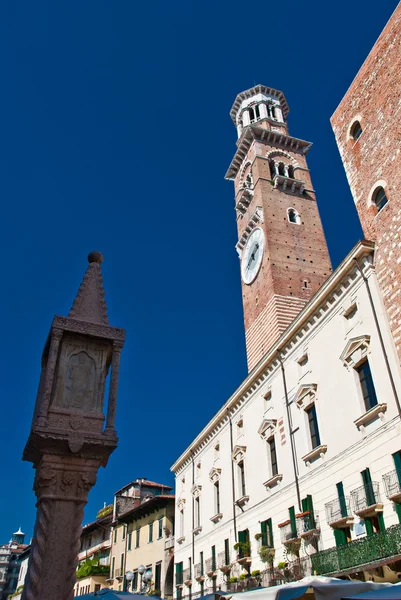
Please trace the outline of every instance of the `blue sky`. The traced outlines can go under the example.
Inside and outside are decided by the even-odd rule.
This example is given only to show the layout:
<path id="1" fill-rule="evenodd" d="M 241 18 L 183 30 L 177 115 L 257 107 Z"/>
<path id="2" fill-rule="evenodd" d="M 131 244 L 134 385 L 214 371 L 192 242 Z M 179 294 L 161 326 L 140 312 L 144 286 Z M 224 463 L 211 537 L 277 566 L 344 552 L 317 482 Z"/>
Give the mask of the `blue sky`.
<path id="1" fill-rule="evenodd" d="M 314 142 L 308 159 L 333 262 L 336 266 L 362 235 L 329 122 L 330 117 L 393 10 L 396 0 L 382 0 L 379 5 L 360 0 L 326 3 L 316 0 L 245 4 L 237 0 L 153 2 L 89 0 L 85 2 L 6 0 L 0 3 L 0 193 L 2 209 L 1 247 L 3 290 L 0 307 L 3 317 L 0 439 L 2 475 L 0 543 L 7 541 L 20 524 L 30 537 L 35 519 L 32 466 L 20 459 L 28 435 L 39 375 L 41 351 L 54 314 L 67 315 L 83 274 L 88 251 L 99 248 L 105 256 L 103 270 L 110 323 L 127 329 L 127 342 L 122 358 L 117 423 L 120 442 L 106 469 L 101 470 L 86 510 L 86 521 L 126 483 L 139 476 L 173 485 L 170 466 L 246 375 L 246 367 L 238 258 L 235 251 L 236 233 L 232 184 L 223 178 L 235 150 L 236 133 L 228 114 L 237 93 L 259 82 L 283 90 L 290 105 L 289 125 L 292 135 Z"/>

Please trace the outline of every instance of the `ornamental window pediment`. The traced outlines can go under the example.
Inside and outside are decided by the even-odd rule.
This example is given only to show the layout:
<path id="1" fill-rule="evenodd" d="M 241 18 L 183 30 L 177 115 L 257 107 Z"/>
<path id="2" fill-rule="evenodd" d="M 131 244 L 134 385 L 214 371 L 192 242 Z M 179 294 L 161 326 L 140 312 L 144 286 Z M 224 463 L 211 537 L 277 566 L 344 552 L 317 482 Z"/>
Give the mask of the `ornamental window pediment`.
<path id="1" fill-rule="evenodd" d="M 212 483 L 213 483 L 217 482 L 220 478 L 221 474 L 221 469 L 217 468 L 212 468 L 210 472 L 209 473 L 209 478 Z"/>
<path id="2" fill-rule="evenodd" d="M 184 510 L 185 506 L 185 502 L 186 502 L 185 498 L 180 498 L 177 503 L 178 510 L 180 511 Z"/>
<path id="3" fill-rule="evenodd" d="M 246 451 L 246 446 L 244 446 L 236 445 L 234 448 L 232 453 L 232 457 L 233 461 L 237 463 L 244 459 Z"/>
<path id="4" fill-rule="evenodd" d="M 342 353 L 340 359 L 345 367 L 354 367 L 358 365 L 361 361 L 365 359 L 369 351 L 370 343 L 370 335 L 362 335 L 349 340 Z"/>
<path id="5" fill-rule="evenodd" d="M 276 431 L 277 420 L 273 419 L 269 420 L 264 418 L 258 430 L 258 433 L 262 439 L 267 440 L 274 436 Z"/>
<path id="6" fill-rule="evenodd" d="M 296 403 L 299 408 L 306 409 L 313 404 L 316 400 L 316 396 L 317 384 L 304 384 L 299 387 L 296 393 L 295 398 Z"/>
<path id="7" fill-rule="evenodd" d="M 191 495 L 195 498 L 199 496 L 201 492 L 202 488 L 202 486 L 197 484 L 194 484 L 191 489 Z"/>

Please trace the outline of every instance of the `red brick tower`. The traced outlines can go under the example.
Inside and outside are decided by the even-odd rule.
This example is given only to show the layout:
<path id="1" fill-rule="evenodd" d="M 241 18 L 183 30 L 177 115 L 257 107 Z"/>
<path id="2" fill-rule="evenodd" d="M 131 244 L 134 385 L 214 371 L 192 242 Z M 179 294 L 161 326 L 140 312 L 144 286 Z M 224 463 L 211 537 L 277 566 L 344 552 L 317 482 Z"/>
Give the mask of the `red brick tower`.
<path id="1" fill-rule="evenodd" d="M 289 135 L 286 119 L 290 109 L 282 92 L 262 85 L 258 85 L 237 95 L 230 114 L 238 132 L 237 150 L 226 175 L 226 179 L 234 180 L 238 236 L 237 250 L 240 257 L 248 369 L 252 369 L 268 350 L 330 274 L 331 266 L 324 234 L 305 156 L 312 144 Z"/>
<path id="2" fill-rule="evenodd" d="M 398 354 L 401 360 L 401 93 L 401 4 L 399 4 L 332 117 L 331 122 L 365 236 L 376 243 L 375 265 Z"/>

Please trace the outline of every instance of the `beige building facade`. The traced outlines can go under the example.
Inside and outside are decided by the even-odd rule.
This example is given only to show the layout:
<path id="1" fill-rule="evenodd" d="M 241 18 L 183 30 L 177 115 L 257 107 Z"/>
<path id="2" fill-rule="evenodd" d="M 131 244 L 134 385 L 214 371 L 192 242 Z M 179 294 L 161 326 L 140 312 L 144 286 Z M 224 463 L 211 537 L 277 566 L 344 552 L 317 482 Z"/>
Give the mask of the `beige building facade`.
<path id="1" fill-rule="evenodd" d="M 174 535 L 175 498 L 171 493 L 171 487 L 140 479 L 126 486 L 115 495 L 111 542 L 109 587 L 120 591 L 127 590 L 135 592 L 145 591 L 164 597 L 171 597 L 173 593 Z M 149 582 L 138 570 L 142 565 L 149 576 Z M 127 579 L 127 573 L 132 574 L 132 580 Z"/>

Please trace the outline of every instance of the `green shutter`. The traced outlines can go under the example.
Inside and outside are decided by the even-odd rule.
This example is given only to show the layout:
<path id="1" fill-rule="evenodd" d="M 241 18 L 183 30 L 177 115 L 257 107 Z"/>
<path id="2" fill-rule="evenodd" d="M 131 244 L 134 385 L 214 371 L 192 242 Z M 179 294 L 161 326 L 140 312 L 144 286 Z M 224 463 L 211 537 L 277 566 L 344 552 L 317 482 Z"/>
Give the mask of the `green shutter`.
<path id="1" fill-rule="evenodd" d="M 244 530 L 238 532 L 238 539 L 239 543 L 244 543 L 246 540 L 245 535 L 246 531 Z"/>
<path id="2" fill-rule="evenodd" d="M 401 504 L 395 503 L 395 509 L 398 516 L 399 521 L 401 524 Z"/>
<path id="3" fill-rule="evenodd" d="M 401 452 L 399 451 L 392 455 L 393 457 L 394 462 L 396 470 L 397 470 L 397 475 L 399 483 L 401 484 Z"/>
<path id="4" fill-rule="evenodd" d="M 363 483 L 365 490 L 366 498 L 369 505 L 371 505 L 375 504 L 375 500 L 373 490 L 372 482 L 369 468 L 366 468 L 365 470 L 361 472 Z"/>
<path id="5" fill-rule="evenodd" d="M 372 535 L 373 533 L 373 527 L 371 521 L 369 517 L 366 517 L 364 521 L 365 522 L 366 530 L 367 535 Z"/>
<path id="6" fill-rule="evenodd" d="M 346 517 L 347 515 L 347 508 L 346 504 L 344 491 L 343 484 L 344 483 L 340 482 L 336 484 L 339 501 L 340 505 L 341 513 L 342 517 Z"/>
<path id="7" fill-rule="evenodd" d="M 309 510 L 308 505 L 308 499 L 307 497 L 303 499 L 302 499 L 301 503 L 302 507 L 302 512 L 305 512 Z"/>
<path id="8" fill-rule="evenodd" d="M 296 528 L 295 509 L 294 507 L 290 507 L 289 510 L 289 514 L 291 525 L 292 533 L 294 538 L 296 537 L 297 533 L 296 534 L 297 529 Z"/>
<path id="9" fill-rule="evenodd" d="M 310 515 L 310 528 L 313 529 L 315 528 L 315 523 L 314 512 L 312 496 L 308 494 L 306 499 L 307 501 L 307 510 L 309 511 Z"/>
<path id="10" fill-rule="evenodd" d="M 385 529 L 384 516 L 382 512 L 378 512 L 380 513 L 377 513 L 377 517 L 379 526 L 379 531 L 385 531 Z"/>
<path id="11" fill-rule="evenodd" d="M 267 526 L 267 521 L 262 521 L 264 522 L 261 522 L 262 543 L 262 546 L 268 546 Z"/>
<path id="12" fill-rule="evenodd" d="M 334 529 L 334 534 L 336 545 L 337 546 L 339 546 L 347 543 L 347 539 L 346 532 L 342 529 Z"/>
<path id="13" fill-rule="evenodd" d="M 273 532 L 272 522 L 271 518 L 269 518 L 266 523 L 267 525 L 267 546 L 272 548 L 274 547 Z"/>

